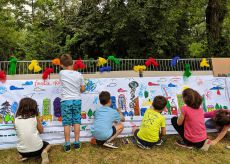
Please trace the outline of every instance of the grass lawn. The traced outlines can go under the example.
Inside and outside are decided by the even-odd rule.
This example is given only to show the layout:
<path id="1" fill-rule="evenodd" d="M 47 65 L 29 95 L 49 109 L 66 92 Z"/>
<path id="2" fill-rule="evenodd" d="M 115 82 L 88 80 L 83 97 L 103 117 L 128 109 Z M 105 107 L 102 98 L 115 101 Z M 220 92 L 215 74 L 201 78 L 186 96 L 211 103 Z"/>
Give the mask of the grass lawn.
<path id="1" fill-rule="evenodd" d="M 159 163 L 163 164 L 167 163 L 180 164 L 187 163 L 185 164 L 194 163 L 207 163 L 211 163 L 230 164 L 230 150 L 226 149 L 226 145 L 230 145 L 230 134 L 228 134 L 221 143 L 211 147 L 208 152 L 203 152 L 195 149 L 191 150 L 184 149 L 173 144 L 178 137 L 179 136 L 168 136 L 166 142 L 163 146 L 159 147 L 155 147 L 150 150 L 143 150 L 137 147 L 132 143 L 126 144 L 122 144 L 118 138 L 117 144 L 119 145 L 119 149 L 111 149 L 90 145 L 90 143 L 83 143 L 81 151 L 77 152 L 73 150 L 69 153 L 64 153 L 61 145 L 53 146 L 50 152 L 50 163 L 59 164 L 63 164 L 67 163 L 74 164 L 72 163 L 91 164 L 95 164 L 99 163 L 104 164 L 108 163 L 125 164 L 134 164 L 138 163 L 143 164 L 152 163 Z M 13 163 L 11 164 L 20 163 L 17 161 L 18 155 L 16 149 L 12 149 L 8 150 L 0 150 L 0 164 Z M 40 163 L 42 159 L 38 158 L 32 158 L 23 163 Z"/>

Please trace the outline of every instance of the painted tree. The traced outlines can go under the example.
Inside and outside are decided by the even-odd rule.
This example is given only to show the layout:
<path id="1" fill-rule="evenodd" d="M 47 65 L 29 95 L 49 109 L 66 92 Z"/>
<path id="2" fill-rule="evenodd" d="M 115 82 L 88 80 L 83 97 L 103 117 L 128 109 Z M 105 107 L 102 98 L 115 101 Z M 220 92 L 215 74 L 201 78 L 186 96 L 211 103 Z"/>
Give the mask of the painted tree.
<path id="1" fill-rule="evenodd" d="M 88 114 L 89 119 L 91 119 L 93 115 L 93 112 L 91 108 L 88 110 L 87 116 Z"/>
<path id="2" fill-rule="evenodd" d="M 218 110 L 220 109 L 220 105 L 217 103 L 216 102 L 215 109 Z"/>
<path id="3" fill-rule="evenodd" d="M 171 116 L 171 105 L 169 101 L 167 101 L 166 107 L 168 111 L 168 115 L 169 113 Z"/>
<path id="4" fill-rule="evenodd" d="M 148 98 L 149 94 L 148 91 L 145 91 L 144 93 L 144 97 L 147 98 Z"/>
<path id="5" fill-rule="evenodd" d="M 10 120 L 10 115 L 11 114 L 7 113 L 4 118 L 4 122 L 7 124 Z"/>
<path id="6" fill-rule="evenodd" d="M 6 101 L 0 106 L 2 106 L 0 110 L 0 114 L 4 116 L 8 113 L 10 113 L 11 109 L 10 111 L 11 106 L 8 101 Z"/>

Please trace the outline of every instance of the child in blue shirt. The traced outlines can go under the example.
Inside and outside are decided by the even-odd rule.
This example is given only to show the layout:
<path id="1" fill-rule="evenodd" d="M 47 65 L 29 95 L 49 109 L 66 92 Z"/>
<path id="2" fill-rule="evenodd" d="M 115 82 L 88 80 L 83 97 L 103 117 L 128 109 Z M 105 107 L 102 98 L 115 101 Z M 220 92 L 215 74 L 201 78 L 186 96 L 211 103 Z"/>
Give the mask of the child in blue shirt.
<path id="1" fill-rule="evenodd" d="M 121 121 L 125 121 L 125 119 L 123 115 L 122 114 L 121 110 L 117 109 L 117 110 L 110 107 L 111 105 L 110 93 L 106 91 L 102 91 L 99 96 L 99 98 L 100 102 L 103 106 L 98 109 L 97 108 L 95 113 L 94 132 L 94 136 L 98 145 L 102 145 L 111 148 L 119 148 L 113 144 L 112 141 L 113 140 L 123 131 L 124 127 Z"/>

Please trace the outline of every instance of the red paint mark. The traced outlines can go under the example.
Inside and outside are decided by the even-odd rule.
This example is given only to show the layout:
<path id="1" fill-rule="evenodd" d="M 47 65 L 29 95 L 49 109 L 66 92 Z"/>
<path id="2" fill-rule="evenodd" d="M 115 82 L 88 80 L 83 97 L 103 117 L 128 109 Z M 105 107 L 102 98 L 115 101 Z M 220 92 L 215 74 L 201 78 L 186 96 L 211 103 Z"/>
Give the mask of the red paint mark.
<path id="1" fill-rule="evenodd" d="M 159 84 L 151 82 L 148 82 L 148 86 L 159 86 Z"/>
<path id="2" fill-rule="evenodd" d="M 163 88 L 163 89 L 165 93 L 167 101 L 168 100 L 172 98 L 170 97 L 169 97 L 167 92 L 165 88 Z"/>
<path id="3" fill-rule="evenodd" d="M 120 89 L 119 87 L 118 92 L 127 92 L 127 91 L 121 88 Z"/>
<path id="4" fill-rule="evenodd" d="M 220 90 L 217 90 L 217 95 L 221 95 Z"/>

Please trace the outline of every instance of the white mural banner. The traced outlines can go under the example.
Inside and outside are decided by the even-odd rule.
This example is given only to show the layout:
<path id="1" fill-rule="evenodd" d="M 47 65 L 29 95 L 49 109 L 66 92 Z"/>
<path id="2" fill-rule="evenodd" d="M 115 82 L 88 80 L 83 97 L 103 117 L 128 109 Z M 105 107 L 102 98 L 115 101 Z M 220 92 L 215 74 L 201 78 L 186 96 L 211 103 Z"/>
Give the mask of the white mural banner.
<path id="1" fill-rule="evenodd" d="M 162 95 L 168 99 L 167 108 L 163 113 L 166 118 L 167 130 L 167 134 L 174 134 L 176 133 L 170 122 L 171 117 L 179 113 L 179 109 L 183 104 L 181 96 L 182 91 L 187 88 L 192 88 L 198 91 L 203 97 L 203 102 L 202 104 L 204 111 L 209 111 L 221 109 L 230 109 L 230 77 L 220 78 L 209 76 L 193 76 L 184 81 L 182 76 L 178 77 L 155 77 L 133 78 L 102 78 L 86 79 L 86 92 L 82 94 L 82 122 L 80 136 L 80 141 L 90 141 L 92 134 L 92 130 L 91 126 L 94 119 L 94 112 L 96 108 L 100 107 L 100 104 L 98 96 L 101 91 L 109 91 L 111 95 L 112 104 L 114 108 L 120 107 L 126 117 L 125 128 L 120 137 L 131 135 L 131 132 L 133 124 L 139 126 L 146 109 L 150 107 L 155 96 Z M 0 149 L 10 148 L 16 146 L 17 138 L 13 124 L 14 118 L 20 99 L 24 97 L 30 97 L 36 100 L 39 106 L 40 115 L 43 117 L 44 134 L 41 134 L 42 138 L 52 144 L 59 144 L 64 142 L 64 134 L 61 122 L 60 101 L 60 93 L 61 89 L 59 80 L 53 79 L 44 81 L 40 79 L 38 80 L 9 80 L 4 83 L 0 83 Z M 73 140 L 74 135 L 72 131 L 71 136 Z"/>

